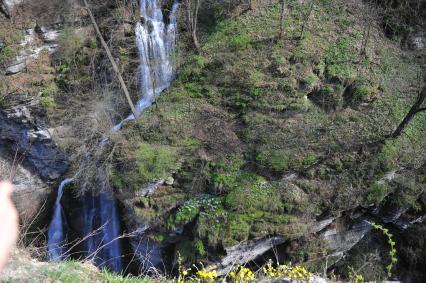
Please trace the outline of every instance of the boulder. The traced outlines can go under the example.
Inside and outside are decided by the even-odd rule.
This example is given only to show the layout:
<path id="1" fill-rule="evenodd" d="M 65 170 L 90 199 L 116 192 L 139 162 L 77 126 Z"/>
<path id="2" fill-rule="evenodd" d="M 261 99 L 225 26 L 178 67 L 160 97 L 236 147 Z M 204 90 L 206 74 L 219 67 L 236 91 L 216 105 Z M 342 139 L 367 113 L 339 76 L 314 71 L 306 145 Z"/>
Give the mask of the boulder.
<path id="1" fill-rule="evenodd" d="M 287 238 L 280 236 L 277 236 L 245 242 L 240 244 L 226 249 L 226 256 L 220 261 L 218 270 L 217 271 L 218 275 L 224 275 L 228 273 L 232 268 L 239 265 L 243 265 L 254 260 L 270 250 L 275 246 L 279 245 L 285 242 Z"/>
<path id="2" fill-rule="evenodd" d="M 333 255 L 343 255 L 344 252 L 348 251 L 362 239 L 365 237 L 372 228 L 370 223 L 366 221 L 361 220 L 354 223 L 335 223 L 328 229 L 322 234 L 322 238 L 328 243 L 329 248 Z"/>
<path id="3" fill-rule="evenodd" d="M 5 73 L 5 75 L 12 75 L 17 74 L 22 72 L 26 69 L 27 65 L 25 61 L 20 61 L 22 62 L 16 62 L 6 68 Z"/>

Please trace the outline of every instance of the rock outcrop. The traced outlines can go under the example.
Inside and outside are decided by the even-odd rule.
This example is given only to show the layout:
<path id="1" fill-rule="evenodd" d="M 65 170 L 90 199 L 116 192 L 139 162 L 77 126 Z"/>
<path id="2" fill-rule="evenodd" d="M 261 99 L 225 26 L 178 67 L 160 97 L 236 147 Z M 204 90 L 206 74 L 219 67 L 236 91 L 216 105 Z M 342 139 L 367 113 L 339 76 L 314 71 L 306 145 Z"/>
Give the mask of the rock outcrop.
<path id="1" fill-rule="evenodd" d="M 52 186 L 58 179 L 68 168 L 68 163 L 65 157 L 56 146 L 48 132 L 42 127 L 36 124 L 34 117 L 30 115 L 29 110 L 25 107 L 20 108 L 8 113 L 0 111 L 0 174 L 2 178 L 10 178 L 13 182 L 15 186 L 14 199 L 20 213 L 22 221 L 32 220 L 45 206 L 48 199 L 52 192 Z"/>
<path id="2" fill-rule="evenodd" d="M 34 28 L 27 30 L 24 38 L 20 44 L 23 48 L 22 50 L 12 63 L 7 66 L 4 71 L 5 75 L 13 75 L 22 72 L 26 69 L 28 63 L 35 59 L 39 56 L 42 51 L 46 51 L 50 54 L 54 52 L 58 46 L 57 42 L 60 32 L 58 29 L 49 28 L 42 26 L 37 26 Z"/>

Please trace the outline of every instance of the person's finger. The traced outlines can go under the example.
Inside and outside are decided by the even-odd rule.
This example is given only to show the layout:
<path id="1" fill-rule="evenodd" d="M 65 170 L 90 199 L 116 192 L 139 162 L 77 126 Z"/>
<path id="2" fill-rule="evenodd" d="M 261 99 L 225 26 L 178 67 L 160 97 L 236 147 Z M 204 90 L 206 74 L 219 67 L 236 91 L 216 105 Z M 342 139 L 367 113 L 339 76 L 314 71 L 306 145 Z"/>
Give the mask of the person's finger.
<path id="1" fill-rule="evenodd" d="M 10 196 L 12 193 L 13 192 L 13 188 L 10 182 L 1 182 L 0 185 L 0 195 L 5 196 Z"/>

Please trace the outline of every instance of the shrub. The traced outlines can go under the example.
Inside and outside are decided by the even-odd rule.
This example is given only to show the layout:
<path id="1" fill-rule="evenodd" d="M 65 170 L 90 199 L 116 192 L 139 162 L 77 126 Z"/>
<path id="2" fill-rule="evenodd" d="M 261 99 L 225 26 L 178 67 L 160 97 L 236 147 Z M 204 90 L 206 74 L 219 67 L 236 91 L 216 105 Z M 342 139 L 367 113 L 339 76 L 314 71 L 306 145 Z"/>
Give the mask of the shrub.
<path id="1" fill-rule="evenodd" d="M 136 158 L 137 162 L 138 172 L 145 180 L 149 180 L 160 179 L 165 178 L 169 176 L 171 170 L 176 169 L 177 165 L 177 157 L 176 150 L 168 146 L 155 146 L 145 143 L 141 143 L 136 153 Z"/>
<path id="2" fill-rule="evenodd" d="M 357 101 L 370 101 L 376 94 L 377 90 L 372 87 L 368 85 L 362 84 L 358 85 L 356 85 L 353 90 L 353 98 Z"/>
<path id="3" fill-rule="evenodd" d="M 223 188 L 226 190 L 234 188 L 236 186 L 237 180 L 236 182 L 240 169 L 244 165 L 244 161 L 240 156 L 234 155 L 222 160 L 217 163 L 211 164 L 215 172 L 213 173 L 211 178 L 213 183 L 216 188 Z"/>
<path id="4" fill-rule="evenodd" d="M 315 74 L 311 73 L 304 78 L 302 80 L 303 83 L 309 85 L 314 85 L 318 83 L 319 81 L 319 79 Z"/>
<path id="5" fill-rule="evenodd" d="M 79 49 L 83 46 L 84 40 L 82 34 L 78 33 L 76 33 L 74 29 L 67 27 L 62 32 L 59 38 L 59 44 L 60 52 L 58 52 L 63 59 L 68 58 L 76 54 Z"/>
<path id="6" fill-rule="evenodd" d="M 229 221 L 228 228 L 227 239 L 225 239 L 225 243 L 223 243 L 227 246 L 230 246 L 236 244 L 240 243 L 239 242 L 247 240 L 248 238 L 251 227 L 250 220 L 247 215 L 241 214 L 231 214 L 228 220 Z"/>
<path id="7" fill-rule="evenodd" d="M 271 149 L 273 150 L 268 150 L 260 152 L 256 157 L 257 161 L 259 161 L 262 166 L 268 167 L 276 171 L 279 171 L 288 170 L 290 166 L 291 158 L 291 154 L 289 151 L 282 149 Z"/>
<path id="8" fill-rule="evenodd" d="M 249 49 L 251 48 L 250 40 L 251 42 L 251 40 L 249 36 L 245 34 L 241 34 L 232 38 L 229 43 L 231 49 L 232 49 L 235 51 Z"/>
<path id="9" fill-rule="evenodd" d="M 388 141 L 382 149 L 378 156 L 378 160 L 380 165 L 380 169 L 381 169 L 383 173 L 385 173 L 394 169 L 395 169 L 397 163 L 396 162 L 399 156 L 399 148 L 397 144 L 397 141 Z"/>
<path id="10" fill-rule="evenodd" d="M 4 48 L 0 50 L 0 65 L 2 65 L 6 64 L 15 58 L 18 54 L 18 49 L 7 46 L 7 47 Z"/>
<path id="11" fill-rule="evenodd" d="M 367 196 L 367 200 L 369 204 L 378 204 L 381 202 L 382 202 L 386 195 L 387 191 L 387 189 L 385 185 L 376 183 L 369 187 Z"/>

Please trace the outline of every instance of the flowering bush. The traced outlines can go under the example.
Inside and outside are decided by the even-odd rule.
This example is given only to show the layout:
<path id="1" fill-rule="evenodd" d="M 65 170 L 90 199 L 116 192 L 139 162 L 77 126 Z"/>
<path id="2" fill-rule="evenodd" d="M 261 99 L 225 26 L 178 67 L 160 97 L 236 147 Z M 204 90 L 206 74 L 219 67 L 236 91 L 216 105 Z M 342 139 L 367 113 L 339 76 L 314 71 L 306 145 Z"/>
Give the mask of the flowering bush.
<path id="1" fill-rule="evenodd" d="M 235 271 L 230 272 L 230 276 L 232 280 L 232 283 L 238 283 L 253 282 L 255 279 L 255 277 L 252 271 L 246 267 L 240 266 L 235 269 Z"/>
<path id="2" fill-rule="evenodd" d="M 189 275 L 193 269 L 183 269 L 180 265 L 179 270 L 179 275 L 177 283 L 195 282 L 206 283 L 218 282 L 241 283 L 246 283 L 255 282 L 258 280 L 252 270 L 244 266 L 238 266 L 232 269 L 228 277 L 220 278 L 215 270 L 209 270 L 204 268 L 200 269 L 195 268 L 196 272 L 191 275 Z M 302 283 L 311 282 L 312 278 L 312 274 L 305 267 L 280 264 L 279 263 L 274 266 L 271 261 L 262 268 L 263 277 L 270 279 L 287 279 L 293 282 L 298 282 Z M 358 283 L 363 281 L 357 281 Z M 179 258 L 178 262 L 180 262 Z"/>
<path id="3" fill-rule="evenodd" d="M 276 267 L 273 266 L 271 260 L 267 265 L 262 268 L 264 275 L 268 278 L 287 278 L 293 281 L 298 282 L 310 282 L 312 274 L 304 267 L 300 266 L 292 266 L 291 264 L 287 265 L 282 265 L 278 263 Z"/>

